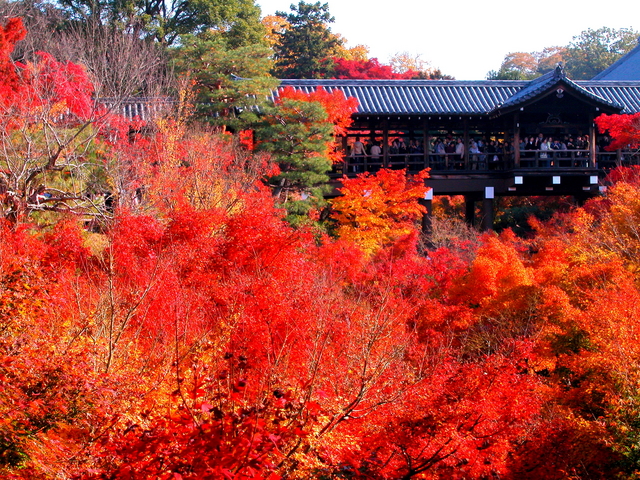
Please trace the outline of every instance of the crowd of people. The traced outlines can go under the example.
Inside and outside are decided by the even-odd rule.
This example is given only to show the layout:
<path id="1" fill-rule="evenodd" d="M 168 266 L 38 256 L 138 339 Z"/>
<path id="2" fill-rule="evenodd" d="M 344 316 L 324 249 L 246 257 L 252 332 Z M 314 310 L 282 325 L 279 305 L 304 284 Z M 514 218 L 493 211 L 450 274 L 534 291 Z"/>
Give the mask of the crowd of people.
<path id="1" fill-rule="evenodd" d="M 587 161 L 591 147 L 589 135 L 571 135 L 551 136 L 540 133 L 536 135 L 524 135 L 517 146 L 514 139 L 501 139 L 478 137 L 471 138 L 466 146 L 463 138 L 451 135 L 431 138 L 427 153 L 429 167 L 439 170 L 453 169 L 490 170 L 497 170 L 509 168 L 514 164 L 516 146 L 519 150 L 521 167 L 535 167 L 563 166 L 587 166 Z M 417 168 L 418 164 L 424 165 L 425 149 L 421 139 L 397 137 L 390 138 L 387 148 L 387 168 Z M 384 165 L 384 156 L 383 143 L 377 139 L 368 138 L 363 141 L 357 136 L 355 142 L 351 145 L 349 157 L 350 171 L 354 172 L 365 171 L 375 171 Z M 610 142 L 603 136 L 596 146 L 596 151 L 603 152 L 605 147 Z"/>

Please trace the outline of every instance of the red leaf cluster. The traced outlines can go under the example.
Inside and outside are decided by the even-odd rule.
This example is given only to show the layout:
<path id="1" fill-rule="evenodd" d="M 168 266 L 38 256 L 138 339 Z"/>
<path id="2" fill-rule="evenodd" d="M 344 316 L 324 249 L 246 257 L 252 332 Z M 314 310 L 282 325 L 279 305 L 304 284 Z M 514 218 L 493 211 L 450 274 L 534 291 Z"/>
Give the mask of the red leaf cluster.
<path id="1" fill-rule="evenodd" d="M 636 149 L 640 148 L 640 113 L 629 115 L 609 115 L 603 114 L 596 118 L 595 121 L 600 131 L 609 133 L 613 140 L 605 150 L 612 151 L 620 149 Z"/>
<path id="2" fill-rule="evenodd" d="M 305 478 L 429 479 L 500 478 L 630 478 L 636 474 L 637 436 L 640 293 L 640 177 L 634 170 L 614 172 L 609 193 L 546 223 L 532 221 L 537 237 L 525 241 L 512 234 L 485 235 L 452 248 L 418 251 L 416 222 L 423 210 L 425 171 L 413 179 L 389 170 L 344 181 L 343 198 L 336 202 L 339 239 L 288 224 L 259 179 L 269 171 L 269 159 L 247 151 L 233 136 L 192 130 L 180 119 L 159 121 L 154 134 L 144 135 L 125 122 L 103 130 L 101 157 L 122 175 L 112 180 L 120 204 L 100 232 L 84 230 L 75 220 L 61 219 L 46 227 L 0 225 L 0 476 L 13 479 L 202 478 L 256 479 Z M 60 103 L 82 117 L 89 88 L 81 80 L 82 71 L 44 57 L 37 66 L 14 70 L 19 88 L 25 78 L 39 79 L 43 100 Z M 285 89 L 282 97 L 319 102 L 341 129 L 355 104 L 336 91 L 307 94 Z M 8 23 L 0 38 L 8 46 L 22 35 L 19 22 Z M 360 239 L 373 239 L 373 249 Z"/>
<path id="3" fill-rule="evenodd" d="M 278 100 L 289 99 L 308 102 L 315 102 L 319 103 L 327 114 L 327 122 L 333 125 L 334 134 L 336 138 L 346 134 L 347 128 L 351 125 L 352 121 L 351 115 L 357 110 L 358 104 L 356 97 L 345 97 L 344 93 L 339 89 L 335 89 L 330 92 L 321 87 L 317 87 L 315 91 L 309 93 L 289 87 L 285 87 L 279 91 Z M 342 162 L 343 159 L 340 150 L 340 146 L 335 140 L 329 148 L 330 153 L 330 157 L 334 163 Z"/>
<path id="4" fill-rule="evenodd" d="M 31 116 L 39 115 L 42 110 L 48 111 L 58 105 L 58 110 L 53 113 L 53 117 L 66 115 L 82 120 L 89 119 L 93 109 L 93 87 L 83 67 L 70 62 L 62 63 L 55 60 L 49 53 L 38 52 L 39 62 L 22 64 L 12 62 L 10 56 L 17 42 L 23 39 L 26 34 L 21 18 L 11 18 L 4 27 L 0 27 L 0 71 L 2 78 L 0 82 L 0 105 L 5 112 L 12 112 L 12 115 L 3 115 L 5 126 L 14 128 L 27 118 Z M 5 117 L 11 117 L 10 123 Z"/>
<path id="5" fill-rule="evenodd" d="M 359 60 L 349 60 L 342 58 L 333 58 L 334 66 L 334 77 L 340 79 L 412 79 L 418 77 L 418 72 L 410 70 L 402 73 L 398 73 L 394 72 L 391 66 L 382 64 L 376 58 L 372 58 L 365 61 Z"/>

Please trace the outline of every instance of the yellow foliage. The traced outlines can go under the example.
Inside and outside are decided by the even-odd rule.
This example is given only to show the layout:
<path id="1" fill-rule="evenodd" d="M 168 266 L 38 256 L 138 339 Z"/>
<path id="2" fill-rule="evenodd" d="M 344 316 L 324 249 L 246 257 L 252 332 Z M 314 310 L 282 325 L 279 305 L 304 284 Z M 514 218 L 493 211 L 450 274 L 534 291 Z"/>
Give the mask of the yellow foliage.
<path id="1" fill-rule="evenodd" d="M 339 35 L 337 35 L 338 39 L 340 40 L 340 44 L 336 47 L 335 52 L 335 56 L 346 60 L 357 61 L 365 62 L 369 60 L 369 52 L 370 50 L 368 46 L 360 44 L 350 48 L 346 47 L 346 40 Z"/>
<path id="2" fill-rule="evenodd" d="M 349 240 L 357 244 L 368 254 L 373 254 L 384 246 L 416 231 L 415 221 L 427 210 L 417 201 L 423 197 L 429 189 L 423 184 L 427 174 L 426 170 L 413 177 L 408 177 L 403 169 L 398 171 L 383 169 L 373 175 L 365 173 L 354 179 L 343 178 L 343 186 L 340 190 L 343 195 L 333 201 L 334 212 L 332 216 L 338 223 L 337 234 L 343 239 Z"/>
<path id="3" fill-rule="evenodd" d="M 290 25 L 288 21 L 284 18 L 279 16 L 273 15 L 267 15 L 262 19 L 261 23 L 264 25 L 266 32 L 265 38 L 269 47 L 273 48 L 277 44 L 280 42 L 280 34 L 289 29 Z"/>

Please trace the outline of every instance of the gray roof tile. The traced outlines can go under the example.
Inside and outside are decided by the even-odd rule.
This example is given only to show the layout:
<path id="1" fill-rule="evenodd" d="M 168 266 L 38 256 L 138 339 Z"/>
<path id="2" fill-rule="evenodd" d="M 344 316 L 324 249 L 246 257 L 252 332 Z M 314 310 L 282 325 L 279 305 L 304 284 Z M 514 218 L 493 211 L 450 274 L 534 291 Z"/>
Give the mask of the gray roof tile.
<path id="1" fill-rule="evenodd" d="M 283 80 L 280 87 L 291 86 L 309 93 L 320 86 L 329 91 L 340 89 L 348 96 L 356 97 L 359 103 L 358 113 L 368 115 L 384 114 L 403 115 L 487 115 L 498 107 L 513 105 L 548 88 L 553 80 L 554 71 L 533 81 L 482 80 L 478 81 L 433 80 Z M 640 112 L 640 81 L 615 82 L 607 81 L 585 81 L 575 82 L 563 76 L 563 81 L 570 87 L 593 99 L 606 105 L 623 107 L 622 113 L 631 113 Z"/>

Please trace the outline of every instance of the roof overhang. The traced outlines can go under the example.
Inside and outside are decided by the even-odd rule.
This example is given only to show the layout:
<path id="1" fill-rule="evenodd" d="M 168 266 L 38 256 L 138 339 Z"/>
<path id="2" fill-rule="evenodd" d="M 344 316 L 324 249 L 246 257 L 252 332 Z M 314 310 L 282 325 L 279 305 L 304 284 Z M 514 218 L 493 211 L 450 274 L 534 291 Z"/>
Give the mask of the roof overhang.
<path id="1" fill-rule="evenodd" d="M 526 87 L 519 91 L 502 104 L 496 106 L 489 114 L 491 118 L 496 118 L 522 109 L 552 95 L 563 98 L 565 94 L 577 98 L 582 102 L 597 109 L 599 111 L 606 113 L 619 113 L 623 110 L 622 106 L 615 102 L 610 101 L 586 89 L 569 79 L 565 76 L 561 66 L 558 66 L 554 71 L 544 75 L 532 81 Z"/>

